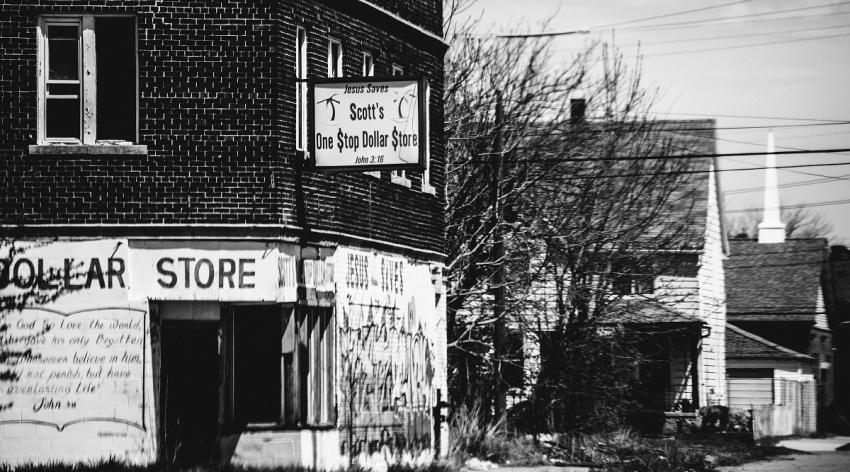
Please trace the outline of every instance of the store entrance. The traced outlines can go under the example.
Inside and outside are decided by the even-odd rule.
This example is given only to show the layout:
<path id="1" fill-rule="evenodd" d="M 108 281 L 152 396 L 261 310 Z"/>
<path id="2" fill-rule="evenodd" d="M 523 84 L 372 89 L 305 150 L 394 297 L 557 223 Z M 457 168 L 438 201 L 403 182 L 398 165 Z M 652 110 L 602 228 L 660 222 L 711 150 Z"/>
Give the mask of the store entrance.
<path id="1" fill-rule="evenodd" d="M 161 410 L 163 415 L 162 426 L 162 457 L 166 463 L 184 465 L 207 464 L 214 460 L 215 445 L 218 434 L 219 381 L 218 322 L 194 320 L 164 320 L 162 326 Z"/>

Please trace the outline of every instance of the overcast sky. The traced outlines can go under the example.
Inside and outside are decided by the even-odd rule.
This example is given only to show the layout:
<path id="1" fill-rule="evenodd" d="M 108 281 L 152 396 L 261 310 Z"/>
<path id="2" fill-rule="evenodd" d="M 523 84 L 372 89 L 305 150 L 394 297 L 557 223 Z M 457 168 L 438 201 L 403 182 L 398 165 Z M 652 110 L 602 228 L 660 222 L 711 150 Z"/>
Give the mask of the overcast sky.
<path id="1" fill-rule="evenodd" d="M 723 129 L 736 127 L 773 126 L 777 150 L 850 148 L 850 124 L 829 124 L 828 120 L 850 122 L 850 1 L 830 0 L 712 0 L 683 2 L 675 0 L 481 0 L 464 15 L 481 16 L 479 35 L 507 31 L 540 32 L 540 22 L 552 16 L 547 31 L 591 29 L 591 35 L 558 37 L 555 44 L 556 54 L 567 56 L 594 35 L 610 41 L 612 30 L 598 27 L 615 23 L 615 41 L 626 57 L 634 56 L 639 41 L 644 56 L 643 75 L 646 84 L 659 87 L 662 93 L 655 107 L 658 118 L 717 118 L 718 153 L 764 151 L 768 129 Z M 819 179 L 816 183 L 780 188 L 782 206 L 805 204 L 828 218 L 835 228 L 831 243 L 850 244 L 850 165 L 779 170 L 779 184 L 783 185 Z M 762 207 L 763 171 L 721 172 L 721 184 L 726 196 L 726 209 L 734 216 L 737 210 Z M 850 162 L 850 152 L 838 154 L 777 155 L 778 165 Z M 721 158 L 720 169 L 763 166 L 763 156 Z M 698 9 L 704 11 L 676 14 Z M 758 186 L 756 191 L 741 192 Z"/>

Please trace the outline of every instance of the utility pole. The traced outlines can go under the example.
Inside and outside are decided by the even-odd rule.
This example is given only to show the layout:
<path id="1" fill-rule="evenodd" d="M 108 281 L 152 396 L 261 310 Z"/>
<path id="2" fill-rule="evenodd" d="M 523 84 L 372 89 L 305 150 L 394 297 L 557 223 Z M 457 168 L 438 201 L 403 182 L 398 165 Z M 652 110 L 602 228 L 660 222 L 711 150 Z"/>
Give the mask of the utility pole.
<path id="1" fill-rule="evenodd" d="M 502 232 L 502 223 L 504 211 L 502 201 L 502 181 L 504 169 L 504 145 L 503 140 L 504 114 L 501 91 L 496 91 L 495 126 L 496 133 L 491 167 L 492 171 L 491 191 L 495 226 L 493 233 L 494 240 L 491 255 L 492 262 L 495 266 L 491 280 L 491 290 L 493 298 L 493 314 L 495 319 L 493 327 L 495 406 L 496 419 L 506 414 L 507 398 L 507 387 L 503 374 L 503 364 L 505 356 L 505 300 L 506 296 L 505 277 L 505 247 Z"/>

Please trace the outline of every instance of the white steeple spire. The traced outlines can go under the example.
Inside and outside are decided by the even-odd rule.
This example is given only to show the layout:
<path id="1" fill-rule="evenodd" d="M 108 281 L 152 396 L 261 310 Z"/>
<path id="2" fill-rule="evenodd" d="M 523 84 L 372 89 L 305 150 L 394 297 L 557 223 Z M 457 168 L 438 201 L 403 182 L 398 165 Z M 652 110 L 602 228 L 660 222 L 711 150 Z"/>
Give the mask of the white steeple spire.
<path id="1" fill-rule="evenodd" d="M 785 225 L 781 220 L 779 196 L 778 191 L 776 163 L 773 134 L 770 130 L 768 135 L 766 161 L 765 162 L 765 179 L 764 200 L 763 217 L 762 221 L 758 226 L 758 243 L 780 243 L 785 241 Z"/>

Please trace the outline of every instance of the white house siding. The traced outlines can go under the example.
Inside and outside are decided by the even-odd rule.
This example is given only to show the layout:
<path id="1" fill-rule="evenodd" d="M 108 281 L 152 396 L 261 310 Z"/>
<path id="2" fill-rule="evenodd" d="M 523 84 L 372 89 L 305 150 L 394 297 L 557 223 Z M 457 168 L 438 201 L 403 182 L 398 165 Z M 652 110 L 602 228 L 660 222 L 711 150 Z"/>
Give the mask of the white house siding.
<path id="1" fill-rule="evenodd" d="M 711 334 L 702 340 L 700 363 L 700 405 L 726 404 L 726 351 L 725 347 L 726 301 L 723 262 L 724 255 L 722 230 L 720 218 L 719 203 L 717 199 L 717 182 L 713 163 L 709 175 L 707 217 L 704 247 L 700 257 L 698 274 L 699 286 L 699 308 L 698 315 L 708 326 Z"/>

